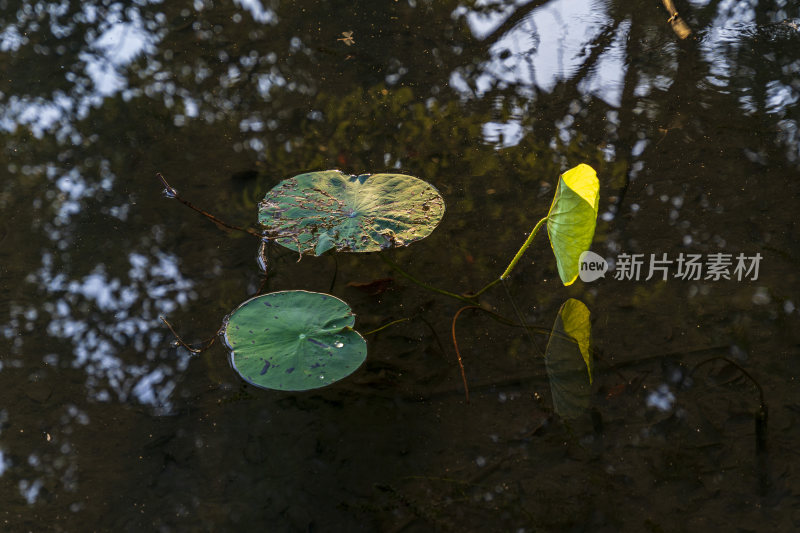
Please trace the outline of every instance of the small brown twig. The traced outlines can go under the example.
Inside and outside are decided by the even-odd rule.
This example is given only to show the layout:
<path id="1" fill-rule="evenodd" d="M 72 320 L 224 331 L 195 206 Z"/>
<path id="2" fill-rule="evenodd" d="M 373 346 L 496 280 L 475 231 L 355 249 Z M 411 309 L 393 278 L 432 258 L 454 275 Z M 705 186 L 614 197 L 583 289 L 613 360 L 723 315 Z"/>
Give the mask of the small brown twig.
<path id="1" fill-rule="evenodd" d="M 192 353 L 197 354 L 201 353 L 211 347 L 220 333 L 219 331 L 209 339 L 203 342 L 201 348 L 194 348 L 183 341 L 170 323 L 166 319 L 164 316 L 159 316 L 160 320 L 167 326 L 174 336 L 178 344 Z"/>
<path id="2" fill-rule="evenodd" d="M 693 376 L 699 367 L 715 361 L 722 361 L 734 367 L 757 388 L 759 395 L 759 408 L 754 415 L 755 427 L 756 448 L 757 454 L 762 455 L 766 450 L 767 427 L 768 417 L 768 407 L 765 401 L 764 392 L 762 387 L 758 381 L 742 366 L 738 363 L 724 356 L 715 356 L 702 361 L 694 366 L 690 372 L 689 376 Z"/>
<path id="3" fill-rule="evenodd" d="M 170 186 L 162 174 L 158 173 L 156 175 L 164 186 L 164 195 L 168 198 L 175 199 L 188 207 L 204 216 L 219 226 L 232 230 L 243 232 L 254 236 L 260 239 L 264 236 L 259 232 L 250 228 L 242 228 L 225 222 L 213 215 L 194 205 L 180 196 L 176 189 Z"/>
<path id="4" fill-rule="evenodd" d="M 460 370 L 465 391 L 465 397 L 466 403 L 469 403 L 469 391 L 463 363 L 459 350 L 457 341 L 455 328 L 458 317 L 464 311 L 470 309 L 482 309 L 478 306 L 472 305 L 460 308 L 455 314 L 453 318 L 451 331 L 453 343 L 455 350 Z"/>

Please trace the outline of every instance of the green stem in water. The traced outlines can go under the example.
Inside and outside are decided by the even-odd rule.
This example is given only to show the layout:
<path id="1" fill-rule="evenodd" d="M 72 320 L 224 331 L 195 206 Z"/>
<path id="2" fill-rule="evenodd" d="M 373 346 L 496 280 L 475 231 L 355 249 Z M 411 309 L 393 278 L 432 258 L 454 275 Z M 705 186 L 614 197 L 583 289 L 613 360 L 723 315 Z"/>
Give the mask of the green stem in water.
<path id="1" fill-rule="evenodd" d="M 526 250 L 530 245 L 541 227 L 548 217 L 544 217 L 535 226 L 532 231 L 507 268 L 499 278 L 501 280 L 505 280 L 519 261 Z M 483 292 L 484 289 L 478 293 Z"/>
<path id="2" fill-rule="evenodd" d="M 364 336 L 373 334 L 378 332 L 395 324 L 410 320 L 410 318 L 404 318 L 396 320 L 395 320 L 376 329 L 370 331 L 366 333 L 363 334 L 366 335 Z"/>
<path id="3" fill-rule="evenodd" d="M 381 259 L 394 270 L 419 286 L 428 290 L 474 305 L 476 304 L 476 300 L 461 295 L 432 286 L 420 280 L 403 270 L 402 268 L 382 254 L 378 254 Z"/>
<path id="4" fill-rule="evenodd" d="M 499 278 L 489 283 L 477 292 L 471 293 L 464 293 L 464 297 L 476 298 L 485 292 L 503 279 Z"/>

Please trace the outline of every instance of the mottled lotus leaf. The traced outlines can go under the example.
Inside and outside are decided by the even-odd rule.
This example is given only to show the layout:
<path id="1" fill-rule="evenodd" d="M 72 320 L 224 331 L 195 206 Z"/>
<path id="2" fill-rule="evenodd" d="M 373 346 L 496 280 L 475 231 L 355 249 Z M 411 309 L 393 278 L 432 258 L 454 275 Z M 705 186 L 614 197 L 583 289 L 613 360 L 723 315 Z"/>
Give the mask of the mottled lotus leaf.
<path id="1" fill-rule="evenodd" d="M 304 254 L 319 256 L 332 248 L 338 251 L 369 252 L 399 246 L 404 246 L 429 235 L 442 219 L 445 209 L 444 200 L 435 187 L 424 181 L 410 176 L 398 174 L 382 174 L 349 176 L 335 170 L 302 174 L 282 181 L 267 193 L 259 208 L 259 222 L 281 245 Z"/>
<path id="2" fill-rule="evenodd" d="M 586 164 L 581 164 L 560 175 L 552 205 L 547 217 L 547 226 L 548 234 L 557 264 L 559 275 L 564 285 L 571 285 L 578 276 L 580 266 L 579 261 L 580 255 L 590 247 L 595 231 L 599 200 L 599 182 L 594 169 Z"/>
<path id="3" fill-rule="evenodd" d="M 546 367 L 551 389 L 555 413 L 565 419 L 573 419 L 578 417 L 589 408 L 591 396 L 592 370 L 590 347 L 591 337 L 590 311 L 580 300 L 568 299 L 560 308 L 552 330 L 545 354 Z"/>
<path id="4" fill-rule="evenodd" d="M 232 312 L 224 328 L 223 337 L 231 352 L 232 365 L 244 380 L 258 387 L 288 391 L 302 391 L 326 386 L 352 374 L 366 359 L 366 342 L 352 327 L 356 317 L 345 302 L 331 295 L 305 291 L 281 291 L 255 297 L 245 302 Z"/>

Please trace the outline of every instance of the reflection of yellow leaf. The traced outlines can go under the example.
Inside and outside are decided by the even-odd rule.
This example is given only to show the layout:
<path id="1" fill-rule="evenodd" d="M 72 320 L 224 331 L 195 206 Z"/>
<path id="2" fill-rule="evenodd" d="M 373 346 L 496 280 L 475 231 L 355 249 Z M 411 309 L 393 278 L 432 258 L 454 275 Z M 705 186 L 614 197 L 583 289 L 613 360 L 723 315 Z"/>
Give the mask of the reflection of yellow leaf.
<path id="1" fill-rule="evenodd" d="M 354 44 L 353 33 L 355 32 L 351 31 L 346 31 L 342 32 L 342 37 L 337 39 L 337 41 L 341 41 L 343 42 L 348 46 L 350 46 Z"/>
<path id="2" fill-rule="evenodd" d="M 589 310 L 582 302 L 570 298 L 562 306 L 555 321 L 546 350 L 545 361 L 552 394 L 554 409 L 558 415 L 565 419 L 575 419 L 585 413 L 591 403 L 592 366 L 590 349 L 591 339 L 591 327 Z"/>
<path id="3" fill-rule="evenodd" d="M 590 313 L 587 307 L 581 301 L 570 298 L 561 306 L 560 315 L 562 320 L 564 333 L 576 341 L 587 368 L 589 376 L 590 384 L 592 381 L 592 368 L 590 351 L 591 333 Z"/>

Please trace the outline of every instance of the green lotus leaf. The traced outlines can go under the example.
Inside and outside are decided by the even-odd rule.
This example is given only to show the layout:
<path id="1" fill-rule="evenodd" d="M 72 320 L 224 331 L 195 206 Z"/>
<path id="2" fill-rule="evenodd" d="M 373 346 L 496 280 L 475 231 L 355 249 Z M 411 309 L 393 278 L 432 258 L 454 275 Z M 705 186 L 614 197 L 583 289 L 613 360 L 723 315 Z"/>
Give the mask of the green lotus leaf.
<path id="1" fill-rule="evenodd" d="M 545 356 L 546 365 L 555 412 L 565 419 L 575 419 L 589 408 L 591 396 L 592 368 L 590 348 L 591 340 L 591 327 L 589 310 L 580 300 L 569 299 L 561 307 L 552 329 Z"/>
<path id="2" fill-rule="evenodd" d="M 302 174 L 282 181 L 267 193 L 259 208 L 259 222 L 281 245 L 304 254 L 318 256 L 334 247 L 338 251 L 366 252 L 377 251 L 396 246 L 404 246 L 429 235 L 442 219 L 445 209 L 444 200 L 435 187 L 424 181 L 410 176 L 397 174 L 382 174 L 349 176 L 335 170 Z"/>
<path id="3" fill-rule="evenodd" d="M 258 387 L 288 391 L 302 391 L 326 386 L 352 374 L 366 359 L 366 342 L 352 327 L 356 317 L 345 302 L 331 295 L 305 291 L 281 291 L 258 296 L 246 301 L 233 311 L 224 327 L 223 337 L 231 352 L 231 364 L 244 380 Z"/>
<path id="4" fill-rule="evenodd" d="M 586 164 L 581 164 L 560 175 L 553 202 L 547 217 L 547 231 L 556 260 L 560 278 L 565 286 L 571 285 L 578 276 L 580 266 L 579 261 L 580 255 L 590 247 L 595 231 L 599 200 L 599 182 L 594 169 Z"/>

